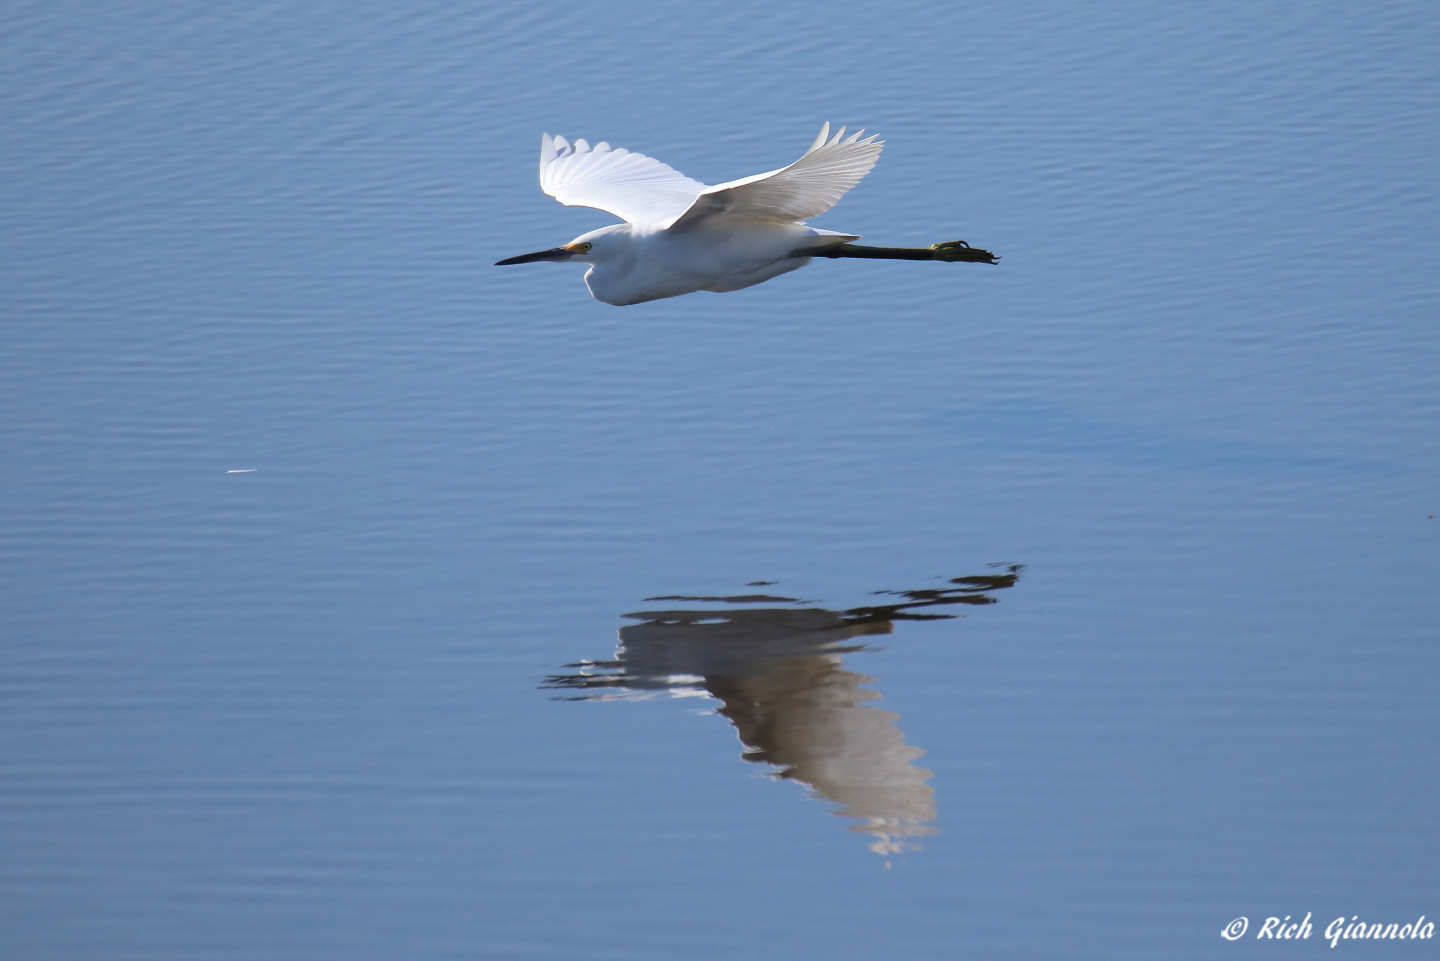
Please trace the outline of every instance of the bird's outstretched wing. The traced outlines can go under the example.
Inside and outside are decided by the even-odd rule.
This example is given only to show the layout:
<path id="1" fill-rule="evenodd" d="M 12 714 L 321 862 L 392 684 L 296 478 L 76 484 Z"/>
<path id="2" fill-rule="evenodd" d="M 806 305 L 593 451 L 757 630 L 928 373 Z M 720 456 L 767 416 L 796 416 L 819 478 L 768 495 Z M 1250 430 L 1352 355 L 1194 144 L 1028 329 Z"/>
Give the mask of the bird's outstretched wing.
<path id="1" fill-rule="evenodd" d="M 591 147 L 584 139 L 577 139 L 572 146 L 564 137 L 542 136 L 539 173 L 542 190 L 564 205 L 593 207 L 609 212 L 635 225 L 665 227 L 689 209 L 706 185 L 687 177 L 660 161 L 603 142 Z"/>
<path id="2" fill-rule="evenodd" d="M 817 216 L 830 208 L 873 168 L 884 144 L 873 136 L 862 141 L 863 130 L 845 140 L 845 127 L 832 138 L 828 121 L 813 144 L 799 160 L 784 168 L 702 189 L 692 205 L 668 226 L 672 229 L 683 229 L 709 217 L 723 215 L 751 221 L 791 223 Z"/>

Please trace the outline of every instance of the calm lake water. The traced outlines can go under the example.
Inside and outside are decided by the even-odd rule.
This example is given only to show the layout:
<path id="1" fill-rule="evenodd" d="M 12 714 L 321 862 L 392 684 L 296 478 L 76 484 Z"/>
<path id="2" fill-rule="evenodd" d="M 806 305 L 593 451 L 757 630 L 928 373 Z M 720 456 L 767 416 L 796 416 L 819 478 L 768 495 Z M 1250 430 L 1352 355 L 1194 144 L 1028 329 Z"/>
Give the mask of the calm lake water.
<path id="1" fill-rule="evenodd" d="M 1265 959 L 1331 952 L 1322 928 L 1337 916 L 1386 923 L 1438 918 L 1440 601 L 1440 271 L 1440 19 L 1433 4 L 646 4 L 148 4 L 12 2 L 0 16 L 1 314 L 0 631 L 0 956 L 19 959 L 206 961 L 237 959 Z M 491 267 L 495 259 L 557 245 L 613 219 L 544 198 L 534 179 L 541 132 L 629 146 L 710 184 L 790 163 L 826 121 L 879 132 L 888 144 L 874 172 L 816 225 L 896 246 L 962 238 L 1003 255 L 1000 265 L 822 261 L 754 288 L 612 309 L 591 299 L 575 266 Z M 1335 957 L 1431 957 L 1440 941 L 1340 942 Z M 1255 937 L 1265 918 L 1312 915 L 1314 936 L 1281 946 Z"/>

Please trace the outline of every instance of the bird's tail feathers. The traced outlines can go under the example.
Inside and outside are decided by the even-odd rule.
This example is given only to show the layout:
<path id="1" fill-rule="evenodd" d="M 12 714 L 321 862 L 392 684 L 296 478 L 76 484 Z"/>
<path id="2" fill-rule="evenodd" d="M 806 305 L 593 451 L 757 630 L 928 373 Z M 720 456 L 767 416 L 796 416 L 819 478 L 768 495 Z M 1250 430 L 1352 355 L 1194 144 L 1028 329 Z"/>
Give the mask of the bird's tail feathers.
<path id="1" fill-rule="evenodd" d="M 821 228 L 809 227 L 814 236 L 807 238 L 806 246 L 827 246 L 837 243 L 849 242 L 861 239 L 861 235 L 854 235 L 846 233 L 828 230 Z"/>

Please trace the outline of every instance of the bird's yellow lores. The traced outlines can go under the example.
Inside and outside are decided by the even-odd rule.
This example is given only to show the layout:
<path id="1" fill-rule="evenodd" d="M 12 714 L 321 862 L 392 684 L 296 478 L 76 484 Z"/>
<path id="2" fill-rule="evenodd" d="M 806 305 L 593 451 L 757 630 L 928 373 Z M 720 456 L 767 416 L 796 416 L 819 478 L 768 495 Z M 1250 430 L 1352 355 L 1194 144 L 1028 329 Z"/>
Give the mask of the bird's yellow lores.
<path id="1" fill-rule="evenodd" d="M 811 256 L 993 261 L 993 256 L 957 242 L 918 249 L 853 247 L 856 235 L 809 227 L 803 221 L 825 212 L 872 169 L 883 146 L 873 137 L 861 140 L 864 130 L 846 139 L 844 127 L 832 138 L 828 122 L 802 158 L 784 168 L 713 186 L 704 185 L 649 157 L 603 143 L 591 147 L 586 141 L 543 135 L 539 169 L 541 189 L 564 205 L 599 208 L 627 221 L 586 233 L 564 246 L 501 260 L 498 265 L 549 261 L 586 263 L 585 281 L 595 299 L 620 307 L 700 291 L 725 292 L 745 288 L 809 264 Z"/>

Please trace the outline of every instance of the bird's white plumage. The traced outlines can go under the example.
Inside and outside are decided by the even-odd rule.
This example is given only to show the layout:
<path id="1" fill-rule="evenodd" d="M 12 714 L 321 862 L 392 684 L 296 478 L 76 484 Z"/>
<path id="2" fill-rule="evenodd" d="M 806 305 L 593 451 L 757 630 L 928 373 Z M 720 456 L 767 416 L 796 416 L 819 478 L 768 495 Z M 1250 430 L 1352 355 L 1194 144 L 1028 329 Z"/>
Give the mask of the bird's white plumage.
<path id="1" fill-rule="evenodd" d="M 581 138 L 571 144 L 563 137 L 541 136 L 540 181 L 543 191 L 565 205 L 594 207 L 611 213 L 638 227 L 659 230 L 690 226 L 702 219 L 722 214 L 750 222 L 793 223 L 823 214 L 873 168 L 884 144 L 871 137 L 861 141 L 863 130 L 845 140 L 845 127 L 832 137 L 827 121 L 817 139 L 798 161 L 776 170 L 712 186 L 691 179 L 658 160 L 601 142 L 593 147 Z"/>
<path id="2" fill-rule="evenodd" d="M 702 218 L 724 215 L 753 222 L 792 223 L 818 216 L 831 208 L 874 167 L 883 146 L 873 136 L 862 141 L 863 130 L 845 140 L 844 126 L 832 139 L 827 122 L 813 145 L 800 159 L 784 168 L 705 188 L 695 202 L 672 226 L 681 228 Z"/>
<path id="3" fill-rule="evenodd" d="M 593 147 L 580 138 L 572 145 L 563 137 L 542 136 L 539 177 L 542 190 L 564 205 L 593 207 L 612 213 L 632 224 L 659 227 L 667 226 L 688 209 L 707 186 L 682 174 L 658 160 L 601 142 Z"/>
<path id="4" fill-rule="evenodd" d="M 815 229 L 801 222 L 825 212 L 872 169 L 884 144 L 872 137 L 862 140 L 864 130 L 846 139 L 844 127 L 832 138 L 829 123 L 798 161 L 779 169 L 713 186 L 705 185 L 652 158 L 604 143 L 591 146 L 584 140 L 543 135 L 539 168 L 541 189 L 564 205 L 595 207 L 627 221 L 587 233 L 565 246 L 505 260 L 502 265 L 544 260 L 581 262 L 590 266 L 584 278 L 594 297 L 608 304 L 627 305 L 703 290 L 721 292 L 741 289 L 804 266 L 811 259 L 798 252 L 858 239 L 858 235 Z"/>

